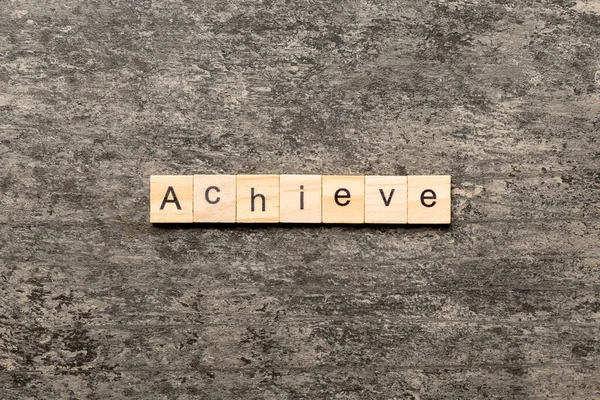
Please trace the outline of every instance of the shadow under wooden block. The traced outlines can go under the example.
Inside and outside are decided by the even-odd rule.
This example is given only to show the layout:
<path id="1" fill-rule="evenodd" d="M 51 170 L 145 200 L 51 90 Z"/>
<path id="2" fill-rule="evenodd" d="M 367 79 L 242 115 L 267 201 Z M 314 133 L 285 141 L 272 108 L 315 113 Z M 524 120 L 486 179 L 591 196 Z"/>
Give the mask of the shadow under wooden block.
<path id="1" fill-rule="evenodd" d="M 194 222 L 221 223 L 231 223 L 236 222 L 236 175 L 194 175 Z"/>
<path id="2" fill-rule="evenodd" d="M 451 224 L 451 176 L 408 176 L 408 223 L 413 224 Z"/>
<path id="3" fill-rule="evenodd" d="M 150 223 L 189 223 L 193 222 L 193 177 L 185 175 L 176 176 L 168 175 L 157 175 L 151 176 L 150 185 Z"/>
<path id="4" fill-rule="evenodd" d="M 321 218 L 322 186 L 321 175 L 280 175 L 280 222 L 285 223 L 321 223 Z"/>
<path id="5" fill-rule="evenodd" d="M 365 209 L 364 194 L 364 176 L 328 176 L 322 176 L 322 223 L 353 223 L 360 224 L 364 223 L 364 213 Z"/>
<path id="6" fill-rule="evenodd" d="M 279 175 L 237 175 L 236 179 L 237 185 L 236 191 L 237 205 L 237 215 L 236 220 L 240 223 L 258 223 L 279 222 Z"/>
<path id="7" fill-rule="evenodd" d="M 374 223 L 407 224 L 407 176 L 365 176 L 365 223 Z"/>

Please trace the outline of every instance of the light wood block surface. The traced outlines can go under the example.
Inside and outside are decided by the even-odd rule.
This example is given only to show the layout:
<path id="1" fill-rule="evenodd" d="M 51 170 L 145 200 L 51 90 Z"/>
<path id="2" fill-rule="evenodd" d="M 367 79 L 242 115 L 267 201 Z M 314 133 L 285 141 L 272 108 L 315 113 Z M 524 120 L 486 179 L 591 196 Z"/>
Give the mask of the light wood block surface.
<path id="1" fill-rule="evenodd" d="M 408 176 L 408 223 L 413 224 L 449 224 L 451 221 L 451 176 Z"/>
<path id="2" fill-rule="evenodd" d="M 353 223 L 360 224 L 364 223 L 364 209 L 365 205 L 364 198 L 364 176 L 328 176 L 326 175 L 322 177 L 322 223 Z"/>
<path id="3" fill-rule="evenodd" d="M 321 175 L 280 175 L 280 222 L 297 223 L 321 223 L 322 184 Z"/>
<path id="4" fill-rule="evenodd" d="M 376 223 L 407 224 L 407 176 L 365 176 L 365 223 Z"/>
<path id="5" fill-rule="evenodd" d="M 237 201 L 237 214 L 236 221 L 242 223 L 274 223 L 279 222 L 279 175 L 237 175 L 236 179 L 237 183 L 236 195 Z"/>
<path id="6" fill-rule="evenodd" d="M 194 175 L 194 222 L 225 223 L 232 223 L 236 222 L 236 175 Z"/>
<path id="7" fill-rule="evenodd" d="M 151 176 L 150 185 L 150 223 L 189 223 L 193 222 L 193 177 L 190 175 L 180 175 L 176 176 L 170 175 L 157 175 Z"/>
<path id="8" fill-rule="evenodd" d="M 339 223 L 358 224 L 362 223 L 401 224 L 449 224 L 451 220 L 451 176 L 363 176 L 279 175 L 200 175 L 188 176 L 157 175 L 151 177 L 151 212 L 150 219 L 152 223 L 212 222 L 269 223 L 285 222 L 290 223 Z"/>

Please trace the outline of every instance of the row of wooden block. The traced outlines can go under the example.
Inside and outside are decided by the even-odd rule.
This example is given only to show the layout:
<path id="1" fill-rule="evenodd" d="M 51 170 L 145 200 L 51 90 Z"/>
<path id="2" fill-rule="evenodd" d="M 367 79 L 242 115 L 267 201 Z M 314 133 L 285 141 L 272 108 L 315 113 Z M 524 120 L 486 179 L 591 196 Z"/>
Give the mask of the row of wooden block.
<path id="1" fill-rule="evenodd" d="M 345 223 L 360 224 L 367 223 L 408 224 L 449 224 L 451 220 L 451 176 L 340 176 L 318 175 L 188 175 L 182 176 L 162 175 L 150 177 L 150 222 L 155 223 L 315 223 Z"/>

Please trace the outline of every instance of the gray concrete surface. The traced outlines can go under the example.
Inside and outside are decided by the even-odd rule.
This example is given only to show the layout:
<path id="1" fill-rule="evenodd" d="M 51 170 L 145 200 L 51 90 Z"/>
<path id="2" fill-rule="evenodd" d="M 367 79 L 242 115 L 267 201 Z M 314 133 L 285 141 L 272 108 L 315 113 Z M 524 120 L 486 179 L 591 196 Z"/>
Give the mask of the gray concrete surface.
<path id="1" fill-rule="evenodd" d="M 0 399 L 14 399 L 586 399 L 600 398 L 600 143 L 600 1 L 227 1 L 0 1 Z M 196 227 L 151 225 L 148 221 L 149 175 L 195 173 L 452 174 L 454 223 L 449 227 L 255 226 Z"/>

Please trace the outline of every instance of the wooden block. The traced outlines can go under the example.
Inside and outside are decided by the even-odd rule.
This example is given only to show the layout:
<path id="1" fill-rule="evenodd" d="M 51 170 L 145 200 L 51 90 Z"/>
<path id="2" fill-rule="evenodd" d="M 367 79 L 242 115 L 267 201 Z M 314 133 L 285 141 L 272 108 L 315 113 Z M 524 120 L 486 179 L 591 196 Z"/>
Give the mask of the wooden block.
<path id="1" fill-rule="evenodd" d="M 322 223 L 355 223 L 360 224 L 364 223 L 364 212 L 365 208 L 364 195 L 364 176 L 322 176 Z"/>
<path id="2" fill-rule="evenodd" d="M 192 175 L 186 176 L 157 175 L 159 176 L 151 176 L 150 187 L 150 223 L 189 223 L 193 222 L 193 179 Z"/>
<path id="3" fill-rule="evenodd" d="M 207 222 L 232 223 L 236 222 L 236 175 L 194 175 L 194 222 Z"/>
<path id="4" fill-rule="evenodd" d="M 264 223 L 268 222 L 273 223 L 279 222 L 279 175 L 239 175 L 236 177 L 237 185 L 237 214 L 236 221 L 242 223 Z"/>
<path id="5" fill-rule="evenodd" d="M 365 176 L 365 223 L 376 223 L 407 224 L 407 176 Z"/>
<path id="6" fill-rule="evenodd" d="M 321 175 L 280 175 L 280 222 L 297 223 L 321 223 L 321 204 L 322 198 Z"/>
<path id="7" fill-rule="evenodd" d="M 413 224 L 449 224 L 451 221 L 451 176 L 408 176 L 408 223 Z"/>

